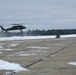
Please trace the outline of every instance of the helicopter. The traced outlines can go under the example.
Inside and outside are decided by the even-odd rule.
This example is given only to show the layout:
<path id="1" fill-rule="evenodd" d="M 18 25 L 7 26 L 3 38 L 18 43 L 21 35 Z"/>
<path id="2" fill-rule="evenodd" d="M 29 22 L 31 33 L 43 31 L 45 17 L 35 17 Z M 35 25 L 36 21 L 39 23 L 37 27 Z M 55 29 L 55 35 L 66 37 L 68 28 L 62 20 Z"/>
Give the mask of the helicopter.
<path id="1" fill-rule="evenodd" d="M 13 24 L 11 25 L 15 25 L 11 27 L 6 29 L 2 26 L 0 26 L 3 31 L 8 32 L 6 31 L 18 30 L 22 31 L 22 30 L 26 28 L 26 27 L 21 24 Z"/>

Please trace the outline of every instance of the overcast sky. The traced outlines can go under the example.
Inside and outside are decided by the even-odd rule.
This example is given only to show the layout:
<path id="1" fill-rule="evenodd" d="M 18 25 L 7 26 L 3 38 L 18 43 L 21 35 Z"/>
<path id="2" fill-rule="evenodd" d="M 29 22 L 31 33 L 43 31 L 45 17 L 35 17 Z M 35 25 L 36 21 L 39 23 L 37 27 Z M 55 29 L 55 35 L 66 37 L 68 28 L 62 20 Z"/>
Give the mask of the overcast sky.
<path id="1" fill-rule="evenodd" d="M 66 29 L 72 28 L 76 28 L 76 0 L 0 0 L 0 24 L 2 24 L 8 27 L 9 25 L 7 24 L 16 23 L 26 23 L 26 25 L 24 25 L 28 28 L 26 29 L 63 29 L 64 27 L 64 29 L 68 28 Z"/>

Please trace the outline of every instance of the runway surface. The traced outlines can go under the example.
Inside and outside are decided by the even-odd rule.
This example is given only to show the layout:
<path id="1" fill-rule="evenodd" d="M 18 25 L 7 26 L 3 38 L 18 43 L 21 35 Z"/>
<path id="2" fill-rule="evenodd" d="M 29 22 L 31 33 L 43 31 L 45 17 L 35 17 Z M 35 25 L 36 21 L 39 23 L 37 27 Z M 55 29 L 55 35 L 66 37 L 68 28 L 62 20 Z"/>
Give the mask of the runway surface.
<path id="1" fill-rule="evenodd" d="M 4 41 L 0 42 L 0 60 L 6 61 L 10 63 L 13 63 L 18 64 L 22 67 L 28 70 L 24 71 L 20 71 L 15 75 L 76 75 L 76 38 L 72 38 L 72 37 L 70 38 L 58 38 L 60 39 L 53 38 L 49 39 L 51 38 L 47 39 L 36 39 L 30 40 L 32 39 L 26 40 L 8 41 Z M 0 71 L 0 75 L 4 74 L 2 73 L 13 71 L 11 70 L 1 69 Z"/>

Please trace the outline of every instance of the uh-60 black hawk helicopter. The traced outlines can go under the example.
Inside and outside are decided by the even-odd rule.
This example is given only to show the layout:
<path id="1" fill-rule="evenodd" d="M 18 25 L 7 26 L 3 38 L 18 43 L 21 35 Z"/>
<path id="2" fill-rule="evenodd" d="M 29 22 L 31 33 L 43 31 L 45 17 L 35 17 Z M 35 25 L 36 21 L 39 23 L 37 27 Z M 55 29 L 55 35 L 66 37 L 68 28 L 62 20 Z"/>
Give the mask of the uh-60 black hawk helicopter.
<path id="1" fill-rule="evenodd" d="M 22 31 L 22 30 L 26 28 L 26 27 L 21 24 L 13 24 L 11 25 L 15 25 L 11 27 L 6 29 L 4 28 L 2 27 L 4 26 L 0 26 L 3 31 L 8 32 L 6 31 L 18 30 Z"/>

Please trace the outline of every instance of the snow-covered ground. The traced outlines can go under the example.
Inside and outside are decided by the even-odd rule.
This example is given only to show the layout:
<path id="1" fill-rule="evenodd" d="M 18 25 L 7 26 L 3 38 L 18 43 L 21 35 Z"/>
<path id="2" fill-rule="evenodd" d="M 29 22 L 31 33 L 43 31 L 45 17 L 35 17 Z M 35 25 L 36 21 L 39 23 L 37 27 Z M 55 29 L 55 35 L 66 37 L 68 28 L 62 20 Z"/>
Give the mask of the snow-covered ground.
<path id="1" fill-rule="evenodd" d="M 61 38 L 67 38 L 72 37 L 76 37 L 76 34 L 70 34 L 68 35 L 61 35 Z"/>
<path id="2" fill-rule="evenodd" d="M 0 60 L 0 70 L 13 70 L 17 72 L 22 71 L 27 71 L 27 69 L 20 66 L 19 64 L 7 62 L 7 61 Z"/>
<path id="3" fill-rule="evenodd" d="M 49 36 L 20 36 L 8 37 L 0 37 L 0 41 L 5 41 L 8 40 L 6 41 L 13 40 L 22 40 L 35 39 L 45 39 L 52 38 L 56 38 L 56 35 L 51 35 Z M 61 35 L 61 38 L 67 38 L 72 37 L 76 37 L 76 34 L 71 34 L 69 35 Z"/>

